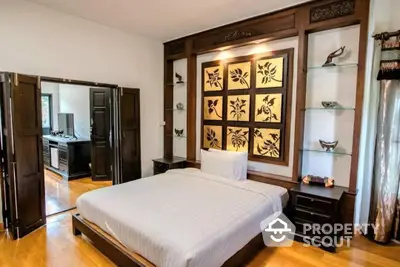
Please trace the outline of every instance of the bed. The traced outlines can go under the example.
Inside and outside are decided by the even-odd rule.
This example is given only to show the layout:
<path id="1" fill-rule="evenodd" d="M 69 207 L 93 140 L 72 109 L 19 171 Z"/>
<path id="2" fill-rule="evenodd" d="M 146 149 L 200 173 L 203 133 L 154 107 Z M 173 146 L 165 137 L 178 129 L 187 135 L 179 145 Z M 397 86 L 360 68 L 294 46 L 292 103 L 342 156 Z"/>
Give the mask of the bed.
<path id="1" fill-rule="evenodd" d="M 166 173 L 111 187 L 99 189 L 82 195 L 77 201 L 78 214 L 74 215 L 73 222 L 74 234 L 83 233 L 100 246 L 98 248 L 120 266 L 156 266 L 179 267 L 209 267 L 225 265 L 230 259 L 245 249 L 247 245 L 256 242 L 260 245 L 260 222 L 275 212 L 282 210 L 288 200 L 288 194 L 285 188 L 248 180 L 238 181 L 203 173 L 197 169 L 185 169 L 171 170 Z M 129 265 L 129 260 L 122 261 L 123 256 L 130 258 L 135 265 Z M 115 248 L 103 248 L 107 243 Z"/>

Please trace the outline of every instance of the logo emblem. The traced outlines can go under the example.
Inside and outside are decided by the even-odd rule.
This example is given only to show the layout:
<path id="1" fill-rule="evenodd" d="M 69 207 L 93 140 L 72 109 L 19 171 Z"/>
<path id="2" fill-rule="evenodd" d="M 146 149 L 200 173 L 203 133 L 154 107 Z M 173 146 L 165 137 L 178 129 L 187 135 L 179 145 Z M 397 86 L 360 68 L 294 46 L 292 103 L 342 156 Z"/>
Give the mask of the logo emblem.
<path id="1" fill-rule="evenodd" d="M 260 225 L 262 232 L 264 242 L 266 246 L 271 247 L 288 247 L 292 246 L 296 229 L 295 225 L 281 212 L 276 212 L 261 222 Z"/>

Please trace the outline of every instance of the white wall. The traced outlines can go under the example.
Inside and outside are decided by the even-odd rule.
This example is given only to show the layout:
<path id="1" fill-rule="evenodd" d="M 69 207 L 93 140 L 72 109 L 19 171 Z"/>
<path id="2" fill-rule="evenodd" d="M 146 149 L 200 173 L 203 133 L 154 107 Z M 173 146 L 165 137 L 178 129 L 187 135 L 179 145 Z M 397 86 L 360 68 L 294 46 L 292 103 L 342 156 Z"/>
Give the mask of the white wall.
<path id="1" fill-rule="evenodd" d="M 58 129 L 58 123 L 59 103 L 59 85 L 56 83 L 42 82 L 41 85 L 41 89 L 42 93 L 52 94 L 52 112 L 53 130 Z"/>
<path id="2" fill-rule="evenodd" d="M 151 159 L 161 157 L 163 153 L 163 129 L 160 125 L 163 120 L 163 44 L 138 36 L 128 35 L 117 30 L 78 18 L 60 13 L 32 3 L 18 0 L 0 0 L 0 71 L 7 71 L 38 75 L 116 84 L 127 87 L 141 88 L 141 124 L 142 166 L 143 176 L 152 175 L 152 164 Z"/>
<path id="3" fill-rule="evenodd" d="M 358 194 L 356 199 L 355 218 L 355 223 L 368 223 L 370 205 L 373 167 L 374 161 L 375 142 L 380 83 L 376 80 L 379 71 L 380 49 L 379 42 L 375 42 L 374 39 L 369 37 L 368 42 L 366 69 L 362 126 L 362 130 L 360 142 L 360 150 L 359 167 L 357 185 Z M 400 0 L 371 0 L 370 13 L 370 18 L 368 36 L 385 31 L 396 31 L 400 29 L 400 15 L 399 17 L 400 4 Z"/>
<path id="4" fill-rule="evenodd" d="M 90 87 L 84 86 L 73 85 L 63 84 L 59 84 L 59 113 L 74 113 L 74 130 L 77 137 L 80 137 L 90 139 Z"/>
<path id="5" fill-rule="evenodd" d="M 217 60 L 221 60 L 241 56 L 264 53 L 270 51 L 294 48 L 293 84 L 292 109 L 291 132 L 290 141 L 289 162 L 289 166 L 282 166 L 257 162 L 249 161 L 248 165 L 248 169 L 251 170 L 268 173 L 284 176 L 291 180 L 292 175 L 294 135 L 295 135 L 294 129 L 295 125 L 296 93 L 297 78 L 298 38 L 294 37 L 266 43 L 247 46 L 235 49 L 219 52 L 205 54 L 197 57 L 197 111 L 196 130 L 197 128 L 196 136 L 197 160 L 200 160 L 201 128 L 201 103 L 202 99 L 201 94 L 201 69 L 202 63 Z"/>
<path id="6" fill-rule="evenodd" d="M 60 13 L 35 4 L 19 0 L 0 0 L 0 71 L 6 71 L 45 76 L 116 84 L 127 87 L 141 88 L 141 117 L 142 173 L 146 177 L 152 174 L 152 159 L 161 157 L 163 153 L 163 129 L 160 125 L 163 120 L 163 44 L 138 36 L 128 35 L 117 30 L 78 18 Z"/>

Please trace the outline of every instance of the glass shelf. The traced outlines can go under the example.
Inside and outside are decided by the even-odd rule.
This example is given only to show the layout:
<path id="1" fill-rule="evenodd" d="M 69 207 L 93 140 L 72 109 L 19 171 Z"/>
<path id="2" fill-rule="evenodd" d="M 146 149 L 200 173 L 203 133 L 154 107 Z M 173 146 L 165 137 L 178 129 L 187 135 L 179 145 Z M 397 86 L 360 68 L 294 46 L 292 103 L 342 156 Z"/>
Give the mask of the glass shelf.
<path id="1" fill-rule="evenodd" d="M 185 136 L 171 135 L 167 135 L 167 137 L 172 138 L 176 138 L 181 139 L 188 138 Z"/>
<path id="2" fill-rule="evenodd" d="M 303 149 L 300 151 L 305 152 L 309 152 L 322 153 L 335 155 L 339 155 L 352 156 L 352 154 L 344 152 L 340 152 L 336 151 L 330 152 L 321 150 L 313 149 Z"/>
<path id="3" fill-rule="evenodd" d="M 182 82 L 178 83 L 179 82 L 175 83 L 168 83 L 164 86 L 173 86 L 182 85 L 186 84 L 186 82 Z"/>
<path id="4" fill-rule="evenodd" d="M 358 63 L 344 63 L 342 64 L 338 64 L 334 66 L 325 66 L 327 67 L 319 66 L 314 66 L 308 67 L 309 70 L 318 69 L 332 69 L 336 68 L 351 67 L 357 67 L 358 65 Z"/>
<path id="5" fill-rule="evenodd" d="M 174 108 L 176 109 L 164 109 L 167 111 L 186 111 L 186 109 L 178 109 Z"/>
<path id="6" fill-rule="evenodd" d="M 353 110 L 354 112 L 355 108 L 349 107 L 342 107 L 338 106 L 340 107 L 329 108 L 319 107 L 305 107 L 307 108 L 301 110 L 305 111 L 310 110 L 323 110 L 330 111 L 334 110 L 332 111 L 339 110 L 351 110 L 349 111 Z"/>

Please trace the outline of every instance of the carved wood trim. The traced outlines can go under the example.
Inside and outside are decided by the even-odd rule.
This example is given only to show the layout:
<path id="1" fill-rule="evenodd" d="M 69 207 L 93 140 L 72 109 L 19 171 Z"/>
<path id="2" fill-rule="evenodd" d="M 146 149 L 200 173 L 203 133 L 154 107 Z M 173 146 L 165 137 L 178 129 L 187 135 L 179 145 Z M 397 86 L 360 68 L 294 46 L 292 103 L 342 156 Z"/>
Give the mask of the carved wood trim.
<path id="1" fill-rule="evenodd" d="M 310 11 L 310 23 L 314 23 L 341 17 L 350 15 L 355 14 L 355 0 L 342 0 L 336 2 L 316 7 L 312 8 Z"/>
<path id="2" fill-rule="evenodd" d="M 222 44 L 227 42 L 234 41 L 242 39 L 247 39 L 245 38 L 256 36 L 261 34 L 263 33 L 257 30 L 249 30 L 243 31 L 239 30 L 235 30 L 228 33 L 222 38 L 215 41 L 214 40 L 214 44 Z"/>
<path id="3" fill-rule="evenodd" d="M 166 56 L 170 56 L 180 54 L 185 52 L 185 40 L 180 40 L 176 41 L 169 43 L 165 45 L 165 54 Z"/>
<path id="4" fill-rule="evenodd" d="M 259 39 L 268 34 L 281 32 L 286 30 L 295 29 L 295 14 L 292 12 L 287 12 L 281 15 L 276 15 L 272 17 L 261 19 L 256 19 L 253 21 L 248 21 L 242 25 L 231 26 L 210 32 L 207 32 L 194 36 L 194 49 L 195 51 L 210 49 L 217 47 Z"/>

